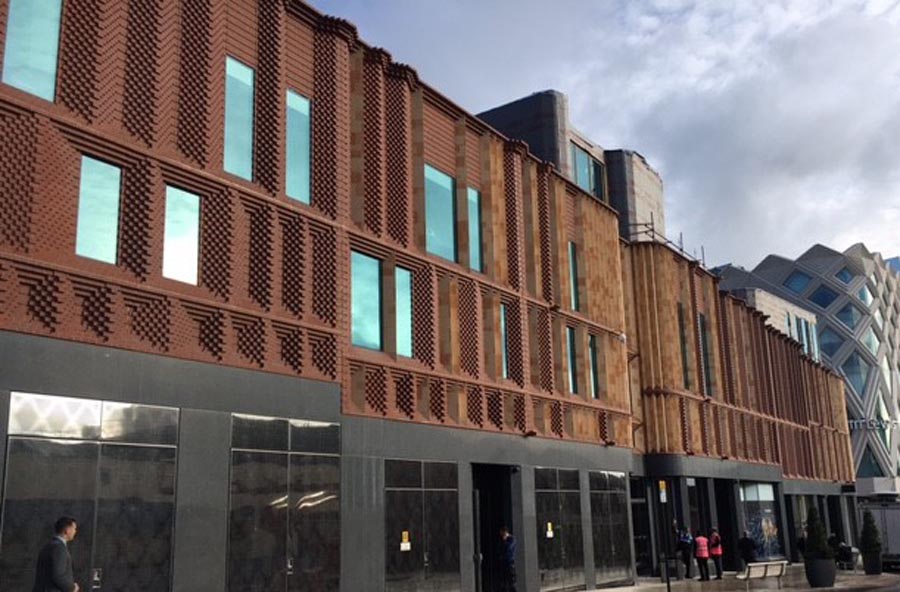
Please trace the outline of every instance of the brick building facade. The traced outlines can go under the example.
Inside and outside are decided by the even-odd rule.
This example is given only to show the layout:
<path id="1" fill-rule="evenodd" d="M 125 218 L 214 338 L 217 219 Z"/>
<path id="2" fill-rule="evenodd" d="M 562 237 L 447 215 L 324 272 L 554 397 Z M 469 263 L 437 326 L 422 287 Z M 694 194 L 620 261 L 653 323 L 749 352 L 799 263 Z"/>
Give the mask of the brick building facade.
<path id="1" fill-rule="evenodd" d="M 240 590 L 486 590 L 497 581 L 495 534 L 502 523 L 518 534 L 521 587 L 533 590 L 626 581 L 634 576 L 634 549 L 621 537 L 643 488 L 670 477 L 671 459 L 707 460 L 697 478 L 728 483 L 766 481 L 834 496 L 851 478 L 843 406 L 830 407 L 841 381 L 764 327 L 758 315 L 719 293 L 710 275 L 659 245 L 621 243 L 615 211 L 420 81 L 414 71 L 360 40 L 353 26 L 296 1 L 82 2 L 0 0 L 0 349 L 0 442 L 5 462 L 0 590 L 25 585 L 42 528 L 59 513 L 77 513 L 83 532 L 74 550 L 79 578 L 107 589 Z M 690 337 L 680 355 L 674 301 L 705 337 Z M 665 509 L 693 527 L 687 493 Z M 69 496 L 48 496 L 54 482 L 85 475 Z M 694 381 L 680 386 L 677 371 L 685 354 Z M 647 535 L 655 549 L 665 547 L 665 527 Z M 148 540 L 155 553 L 133 556 Z M 809 448 L 812 437 L 830 446 Z"/>

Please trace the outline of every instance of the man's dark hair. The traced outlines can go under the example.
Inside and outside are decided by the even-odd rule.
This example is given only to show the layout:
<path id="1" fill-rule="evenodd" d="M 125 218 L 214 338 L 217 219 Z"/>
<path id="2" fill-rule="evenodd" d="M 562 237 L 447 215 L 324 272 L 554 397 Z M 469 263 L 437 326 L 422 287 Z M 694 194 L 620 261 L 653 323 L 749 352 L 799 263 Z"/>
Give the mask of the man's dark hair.
<path id="1" fill-rule="evenodd" d="M 65 529 L 74 524 L 77 524 L 77 521 L 73 518 L 69 516 L 62 516 L 55 521 L 54 528 L 54 532 L 57 534 L 62 534 Z"/>

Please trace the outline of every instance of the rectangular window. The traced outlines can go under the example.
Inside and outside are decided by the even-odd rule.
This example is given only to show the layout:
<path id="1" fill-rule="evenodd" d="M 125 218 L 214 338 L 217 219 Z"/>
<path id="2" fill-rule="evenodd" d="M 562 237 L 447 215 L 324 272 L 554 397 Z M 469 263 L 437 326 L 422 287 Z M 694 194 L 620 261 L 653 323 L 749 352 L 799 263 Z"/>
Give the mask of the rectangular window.
<path id="1" fill-rule="evenodd" d="M 685 389 L 690 390 L 691 386 L 686 330 L 686 322 L 684 308 L 683 304 L 679 302 L 677 306 L 680 346 L 681 350 L 681 358 L 683 373 L 683 384 Z"/>
<path id="2" fill-rule="evenodd" d="M 578 284 L 577 248 L 575 243 L 570 241 L 568 245 L 569 271 L 570 281 L 570 304 L 573 311 L 580 311 L 580 304 Z"/>
<path id="3" fill-rule="evenodd" d="M 287 96 L 286 147 L 286 193 L 288 197 L 309 204 L 311 200 L 310 167 L 311 142 L 310 105 L 309 99 L 289 90 Z"/>
<path id="4" fill-rule="evenodd" d="M 425 165 L 425 191 L 426 251 L 452 261 L 456 262 L 456 218 L 455 195 L 455 182 L 453 178 L 428 165 Z"/>
<path id="5" fill-rule="evenodd" d="M 606 201 L 606 197 L 604 191 L 604 180 L 605 174 L 604 172 L 605 168 L 604 164 L 598 161 L 594 161 L 593 165 L 592 188 L 591 193 L 596 197 L 602 201 Z"/>
<path id="6" fill-rule="evenodd" d="M 713 387 L 711 369 L 711 362 L 710 357 L 708 327 L 705 315 L 701 313 L 699 315 L 699 336 L 700 340 L 703 369 L 707 395 L 712 396 L 713 392 Z"/>
<path id="7" fill-rule="evenodd" d="M 352 345 L 377 350 L 382 350 L 382 322 L 381 299 L 382 295 L 381 276 L 381 260 L 357 252 L 351 251 L 351 312 Z"/>
<path id="8" fill-rule="evenodd" d="M 76 255 L 112 264 L 117 263 L 117 254 L 121 174 L 121 168 L 83 155 L 81 169 L 76 238 Z"/>
<path id="9" fill-rule="evenodd" d="M 507 309 L 506 305 L 501 303 L 500 308 L 500 327 L 501 339 L 502 377 L 507 380 L 508 376 L 508 346 L 507 323 Z"/>
<path id="10" fill-rule="evenodd" d="M 62 0 L 10 0 L 2 74 L 2 82 L 51 102 L 55 99 L 55 94 L 62 5 Z"/>
<path id="11" fill-rule="evenodd" d="M 254 81 L 255 73 L 253 69 L 231 57 L 226 57 L 226 64 L 224 151 L 224 171 L 252 181 L 253 175 L 254 98 Z"/>
<path id="12" fill-rule="evenodd" d="M 479 272 L 483 271 L 481 236 L 481 199 L 480 192 L 470 187 L 467 191 L 468 203 L 468 224 L 469 256 L 470 268 Z"/>
<path id="13" fill-rule="evenodd" d="M 567 333 L 568 365 L 569 392 L 573 394 L 578 394 L 577 379 L 577 368 L 576 359 L 577 361 L 576 334 L 575 329 L 571 327 L 566 328 Z"/>
<path id="14" fill-rule="evenodd" d="M 166 186 L 166 195 L 163 261 L 163 277 L 196 285 L 198 280 L 199 242 L 200 196 L 175 187 Z"/>
<path id="15" fill-rule="evenodd" d="M 594 335 L 590 335 L 589 340 L 590 372 L 592 395 L 592 399 L 599 399 L 600 397 L 599 367 L 598 360 L 597 337 Z"/>
<path id="16" fill-rule="evenodd" d="M 574 182 L 583 190 L 600 199 L 605 200 L 603 188 L 604 164 L 596 160 L 584 149 L 573 142 L 570 143 L 571 163 Z"/>
<path id="17" fill-rule="evenodd" d="M 413 353 L 412 322 L 412 271 L 397 266 L 395 270 L 396 318 L 396 351 L 399 356 L 412 357 Z"/>

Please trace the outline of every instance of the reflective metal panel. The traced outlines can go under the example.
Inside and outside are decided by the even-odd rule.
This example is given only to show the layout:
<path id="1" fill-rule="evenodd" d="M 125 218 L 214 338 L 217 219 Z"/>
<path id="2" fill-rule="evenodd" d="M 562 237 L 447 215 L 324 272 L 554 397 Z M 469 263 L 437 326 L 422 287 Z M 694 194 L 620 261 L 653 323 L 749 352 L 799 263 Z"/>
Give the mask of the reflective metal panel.
<path id="1" fill-rule="evenodd" d="M 19 592 L 31 589 L 34 582 L 34 570 L 39 551 L 53 536 L 53 525 L 56 519 L 64 515 L 72 516 L 78 521 L 78 535 L 70 546 L 76 580 L 85 590 L 89 573 L 93 535 L 94 507 L 99 445 L 92 443 L 9 438 L 7 475 L 3 515 L 2 550 L 0 554 L 0 592 Z"/>
<path id="2" fill-rule="evenodd" d="M 423 494 L 422 490 L 393 491 L 387 490 L 385 496 L 385 592 L 417 592 L 421 589 L 424 573 L 424 538 L 422 529 L 423 513 Z"/>
<path id="3" fill-rule="evenodd" d="M 11 396 L 9 435 L 27 435 L 60 438 L 96 439 L 100 436 L 101 402 L 94 400 L 20 393 L 13 392 Z"/>
<path id="4" fill-rule="evenodd" d="M 458 466 L 454 463 L 442 463 L 426 462 L 424 465 L 424 487 L 428 489 L 456 489 L 458 480 Z"/>
<path id="5" fill-rule="evenodd" d="M 288 574 L 288 591 L 293 592 L 323 592 L 338 591 L 340 587 L 340 457 L 292 454 L 290 462 L 290 503 L 288 541 L 288 561 L 293 562 Z"/>
<path id="6" fill-rule="evenodd" d="M 100 466 L 100 485 L 93 568 L 101 570 L 101 591 L 106 592 L 158 592 L 170 589 L 174 516 L 176 449 L 103 444 L 101 449 Z"/>
<path id="7" fill-rule="evenodd" d="M 425 592 L 452 592 L 460 590 L 459 524 L 458 509 L 458 496 L 456 491 L 424 491 L 424 521 L 426 557 L 424 580 L 418 589 Z M 427 465 L 436 463 L 426 463 L 426 477 L 428 472 Z"/>
<path id="8" fill-rule="evenodd" d="M 177 444 L 179 412 L 177 408 L 137 405 L 105 401 L 102 406 L 102 419 L 101 436 L 103 440 L 135 443 L 173 445 Z"/>
<path id="9" fill-rule="evenodd" d="M 340 425 L 336 424 L 302 420 L 290 420 L 290 450 L 296 452 L 301 452 L 335 454 L 340 454 Z"/>
<path id="10" fill-rule="evenodd" d="M 228 567 L 228 591 L 233 592 L 284 592 L 286 584 L 286 541 L 288 501 L 288 455 L 282 453 L 232 452 L 231 506 Z"/>
<path id="11" fill-rule="evenodd" d="M 422 488 L 422 463 L 418 461 L 394 460 L 385 460 L 384 471 L 385 469 L 385 487 L 390 488 Z"/>
<path id="12" fill-rule="evenodd" d="M 286 419 L 240 414 L 233 414 L 232 448 L 237 448 L 261 450 L 288 451 L 288 423 Z"/>

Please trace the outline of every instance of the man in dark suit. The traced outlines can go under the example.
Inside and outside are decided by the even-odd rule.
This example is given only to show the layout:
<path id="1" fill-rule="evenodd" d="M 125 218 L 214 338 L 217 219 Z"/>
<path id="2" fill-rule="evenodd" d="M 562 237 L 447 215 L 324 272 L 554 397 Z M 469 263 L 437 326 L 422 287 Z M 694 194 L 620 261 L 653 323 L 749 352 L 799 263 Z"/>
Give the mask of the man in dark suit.
<path id="1" fill-rule="evenodd" d="M 74 580 L 73 566 L 71 556 L 68 550 L 68 543 L 74 539 L 77 531 L 77 521 L 73 518 L 65 516 L 58 519 L 54 526 L 56 535 L 43 547 L 38 556 L 35 581 L 32 592 L 79 592 L 80 588 Z"/>

